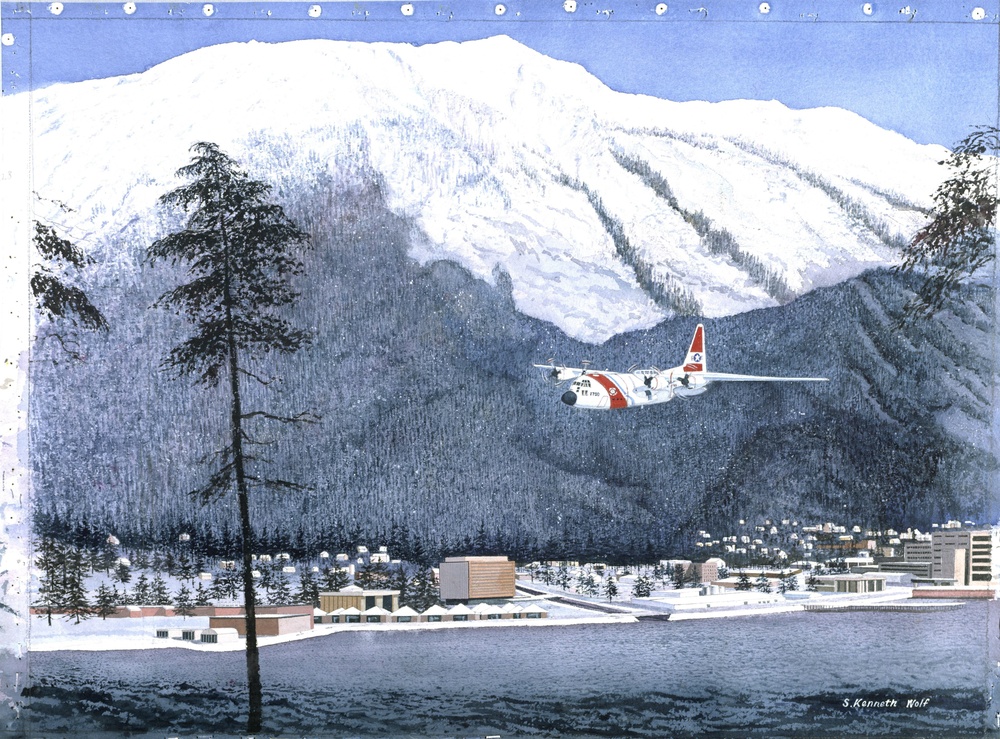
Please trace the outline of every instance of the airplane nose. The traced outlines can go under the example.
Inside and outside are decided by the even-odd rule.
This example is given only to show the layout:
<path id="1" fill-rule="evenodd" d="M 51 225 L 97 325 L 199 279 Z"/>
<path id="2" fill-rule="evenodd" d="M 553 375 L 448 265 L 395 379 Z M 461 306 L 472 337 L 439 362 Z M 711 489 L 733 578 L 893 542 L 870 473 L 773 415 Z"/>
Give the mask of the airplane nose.
<path id="1" fill-rule="evenodd" d="M 566 391 L 561 397 L 562 402 L 569 406 L 573 406 L 577 401 L 577 396 L 575 392 L 571 391 Z"/>

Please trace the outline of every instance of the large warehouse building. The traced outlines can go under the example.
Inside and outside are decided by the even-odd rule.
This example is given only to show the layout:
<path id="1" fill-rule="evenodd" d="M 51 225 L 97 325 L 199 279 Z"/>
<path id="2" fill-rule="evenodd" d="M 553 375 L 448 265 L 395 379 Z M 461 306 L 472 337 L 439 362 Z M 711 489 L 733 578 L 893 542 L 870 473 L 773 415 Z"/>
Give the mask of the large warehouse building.
<path id="1" fill-rule="evenodd" d="M 440 565 L 440 598 L 448 602 L 488 599 L 500 599 L 513 598 L 515 594 L 515 563 L 504 556 L 468 556 L 466 557 L 448 557 Z"/>

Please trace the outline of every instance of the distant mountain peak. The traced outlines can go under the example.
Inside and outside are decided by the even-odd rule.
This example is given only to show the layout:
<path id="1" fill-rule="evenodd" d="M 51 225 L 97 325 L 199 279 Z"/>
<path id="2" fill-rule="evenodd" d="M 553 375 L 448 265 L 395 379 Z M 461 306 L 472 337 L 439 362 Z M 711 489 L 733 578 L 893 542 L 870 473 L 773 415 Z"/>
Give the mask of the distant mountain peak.
<path id="1" fill-rule="evenodd" d="M 423 262 L 448 258 L 489 282 L 498 266 L 510 276 L 513 300 L 522 312 L 552 322 L 574 338 L 597 344 L 618 333 L 654 325 L 669 315 L 721 316 L 774 305 L 896 260 L 897 250 L 924 222 L 944 149 L 917 144 L 835 107 L 796 111 L 776 101 L 676 102 L 612 91 L 578 65 L 551 59 L 504 35 L 473 41 L 422 45 L 311 40 L 276 44 L 234 43 L 200 49 L 128 77 L 55 86 L 33 92 L 36 188 L 44 196 L 69 202 L 76 210 L 72 227 L 103 248 L 141 248 L 160 228 L 155 199 L 177 184 L 174 173 L 188 159 L 188 147 L 197 140 L 214 140 L 258 175 L 274 182 L 286 202 L 322 175 L 337 180 L 377 176 L 390 207 L 413 223 L 412 256 Z M 2 100 L 4 115 L 19 115 L 24 95 Z M 129 121 L 127 132 L 105 123 Z"/>

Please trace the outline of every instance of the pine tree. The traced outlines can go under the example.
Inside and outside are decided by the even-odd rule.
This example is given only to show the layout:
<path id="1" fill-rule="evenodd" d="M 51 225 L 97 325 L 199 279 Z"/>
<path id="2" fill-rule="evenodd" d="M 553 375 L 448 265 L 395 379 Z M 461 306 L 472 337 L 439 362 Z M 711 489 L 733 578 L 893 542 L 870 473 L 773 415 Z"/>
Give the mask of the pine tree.
<path id="1" fill-rule="evenodd" d="M 150 585 L 149 596 L 150 605 L 164 605 L 171 603 L 171 597 L 163 577 L 157 572 Z"/>
<path id="2" fill-rule="evenodd" d="M 617 584 L 613 577 L 608 576 L 604 584 L 604 594 L 610 603 L 619 593 Z"/>
<path id="3" fill-rule="evenodd" d="M 176 614 L 185 617 L 193 615 L 193 605 L 191 597 L 191 592 L 187 585 L 182 583 L 180 588 L 174 601 L 174 610 Z"/>
<path id="4" fill-rule="evenodd" d="M 108 324 L 102 313 L 94 306 L 84 291 L 67 280 L 67 272 L 81 271 L 93 261 L 83 253 L 81 249 L 59 235 L 54 228 L 35 221 L 33 244 L 40 258 L 29 279 L 29 286 L 37 311 L 45 321 L 36 332 L 38 342 L 53 337 L 72 359 L 83 359 L 76 341 L 64 333 L 67 320 L 72 325 L 94 330 L 107 330 Z"/>
<path id="5" fill-rule="evenodd" d="M 126 586 L 131 581 L 131 568 L 123 563 L 118 563 L 114 571 L 114 579 Z"/>
<path id="6" fill-rule="evenodd" d="M 423 612 L 432 606 L 440 603 L 439 591 L 434 582 L 433 570 L 425 567 L 418 571 L 412 580 L 407 596 L 407 602 L 400 601 L 402 605 L 408 605 L 418 611 Z"/>
<path id="7" fill-rule="evenodd" d="M 195 325 L 195 334 L 172 350 L 164 365 L 182 375 L 195 376 L 202 385 L 215 386 L 224 378 L 228 383 L 228 437 L 220 466 L 196 494 L 206 503 L 235 490 L 239 509 L 244 601 L 247 619 L 246 655 L 249 705 L 247 733 L 260 733 L 262 720 L 262 690 L 256 629 L 256 588 L 252 575 L 253 530 L 249 503 L 251 486 L 262 485 L 285 490 L 301 489 L 300 485 L 281 479 L 270 479 L 253 469 L 255 461 L 244 449 L 250 439 L 246 428 L 249 423 L 267 419 L 285 423 L 316 420 L 307 414 L 290 417 L 244 408 L 244 379 L 267 383 L 248 368 L 249 359 L 276 352 L 293 353 L 308 344 L 309 334 L 292 326 L 279 312 L 297 298 L 290 281 L 303 270 L 292 249 L 305 243 L 308 237 L 289 220 L 279 206 L 267 202 L 270 186 L 251 179 L 215 143 L 201 142 L 193 145 L 194 159 L 177 174 L 190 182 L 163 196 L 161 202 L 181 208 L 190 214 L 186 228 L 158 240 L 148 250 L 151 264 L 161 260 L 188 265 L 194 279 L 164 294 L 157 303 L 183 312 Z"/>
<path id="8" fill-rule="evenodd" d="M 65 601 L 65 591 L 63 587 L 64 577 L 63 573 L 66 566 L 66 551 L 55 539 L 43 538 L 37 547 L 35 565 L 43 571 L 39 583 L 38 597 L 35 606 L 46 610 L 48 625 L 52 624 L 52 613 L 60 611 Z"/>
<path id="9" fill-rule="evenodd" d="M 572 581 L 568 568 L 564 563 L 559 566 L 557 573 L 556 580 L 559 587 L 564 590 L 568 590 Z"/>
<path id="10" fill-rule="evenodd" d="M 300 577 L 299 589 L 297 597 L 299 602 L 304 604 L 308 604 L 317 609 L 320 605 L 319 596 L 319 588 L 313 573 L 309 570 L 303 567 Z"/>
<path id="11" fill-rule="evenodd" d="M 814 592 L 818 590 L 818 586 L 820 582 L 815 572 L 814 571 L 810 571 L 806 581 L 806 591 Z"/>
<path id="12" fill-rule="evenodd" d="M 338 591 L 350 585 L 351 581 L 350 577 L 346 569 L 341 568 L 337 566 L 325 568 L 323 575 L 323 588 L 327 591 Z"/>
<path id="13" fill-rule="evenodd" d="M 385 564 L 381 562 L 370 562 L 362 566 L 355 576 L 355 583 L 361 587 L 368 589 L 382 589 L 387 587 L 389 582 L 389 571 Z"/>
<path id="14" fill-rule="evenodd" d="M 388 584 L 388 588 L 394 590 L 400 590 L 399 603 L 403 604 L 404 600 L 408 600 L 408 592 L 410 588 L 410 579 L 408 578 L 404 567 L 400 563 L 392 572 Z"/>
<path id="15" fill-rule="evenodd" d="M 280 567 L 275 569 L 272 576 L 271 585 L 268 591 L 268 599 L 270 604 L 286 605 L 290 603 L 292 599 L 292 590 L 286 574 Z"/>
<path id="16" fill-rule="evenodd" d="M 554 576 L 551 567 L 548 562 L 543 562 L 539 571 L 539 576 L 542 582 L 547 585 L 551 585 L 554 581 Z"/>
<path id="17" fill-rule="evenodd" d="M 652 581 L 645 575 L 639 575 L 633 583 L 632 592 L 632 596 L 635 598 L 648 598 L 652 592 Z"/>
<path id="18" fill-rule="evenodd" d="M 149 605 L 151 592 L 147 576 L 143 571 L 138 577 L 132 593 L 132 597 L 136 605 Z"/>
<path id="19" fill-rule="evenodd" d="M 686 578 L 684 565 L 680 564 L 676 564 L 672 571 L 672 581 L 674 589 L 680 589 L 684 587 L 685 579 Z"/>
<path id="20" fill-rule="evenodd" d="M 763 572 L 754 583 L 754 588 L 758 591 L 764 593 L 768 593 L 772 592 L 772 587 L 768 579 Z"/>
<path id="21" fill-rule="evenodd" d="M 903 260 L 897 269 L 906 273 L 920 272 L 924 278 L 913 299 L 905 308 L 902 323 L 929 317 L 944 308 L 949 295 L 965 279 L 972 276 L 995 258 L 998 199 L 995 159 L 1000 153 L 1000 129 L 990 126 L 984 126 L 975 129 L 954 148 L 944 163 L 955 175 L 941 184 L 933 196 L 934 204 L 931 221 L 923 227 L 903 250 Z"/>
<path id="22" fill-rule="evenodd" d="M 63 606 L 64 613 L 70 618 L 75 618 L 77 624 L 91 615 L 93 609 L 89 599 L 85 581 L 87 570 L 85 558 L 82 550 L 77 547 L 70 547 L 67 552 L 64 586 L 65 588 Z"/>
<path id="23" fill-rule="evenodd" d="M 595 585 L 592 574 L 581 570 L 577 578 L 576 587 L 578 593 L 589 595 L 595 595 Z"/>
<path id="24" fill-rule="evenodd" d="M 106 616 L 113 615 L 116 611 L 116 607 L 118 594 L 110 588 L 103 582 L 97 590 L 94 605 L 94 613 L 106 621 Z"/>
<path id="25" fill-rule="evenodd" d="M 745 572 L 740 570 L 735 588 L 737 591 L 748 591 L 754 588 Z"/>
<path id="26" fill-rule="evenodd" d="M 201 582 L 198 582 L 194 593 L 194 606 L 208 606 L 212 605 L 209 595 Z"/>

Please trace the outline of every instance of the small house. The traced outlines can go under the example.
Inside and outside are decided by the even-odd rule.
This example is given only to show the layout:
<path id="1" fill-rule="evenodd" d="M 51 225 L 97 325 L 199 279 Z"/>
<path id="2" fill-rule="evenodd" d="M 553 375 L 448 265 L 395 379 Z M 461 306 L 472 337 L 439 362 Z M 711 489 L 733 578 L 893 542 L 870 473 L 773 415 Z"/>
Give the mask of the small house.
<path id="1" fill-rule="evenodd" d="M 500 620 L 502 615 L 501 607 L 493 604 L 481 603 L 476 606 L 472 609 L 480 620 Z"/>
<path id="2" fill-rule="evenodd" d="M 363 622 L 366 623 L 388 623 L 392 612 L 380 606 L 374 606 L 362 612 Z"/>
<path id="3" fill-rule="evenodd" d="M 429 622 L 442 622 L 448 614 L 448 610 L 439 605 L 435 604 L 427 609 L 421 614 L 422 620 Z"/>
<path id="4" fill-rule="evenodd" d="M 419 622 L 421 619 L 420 614 L 409 606 L 404 606 L 390 614 L 390 622 L 395 623 L 402 623 Z"/>
<path id="5" fill-rule="evenodd" d="M 522 612 L 522 618 L 532 619 L 547 618 L 547 611 L 537 604 L 533 602 L 532 604 L 524 608 Z"/>
<path id="6" fill-rule="evenodd" d="M 209 628 L 202 631 L 200 638 L 201 643 L 213 644 L 239 641 L 239 634 L 236 628 Z"/>
<path id="7" fill-rule="evenodd" d="M 464 604 L 459 603 L 448 610 L 446 620 L 456 621 L 463 621 L 478 620 L 478 614 Z"/>
<path id="8" fill-rule="evenodd" d="M 361 611 L 355 607 L 351 607 L 342 610 L 341 617 L 343 623 L 361 623 Z"/>

